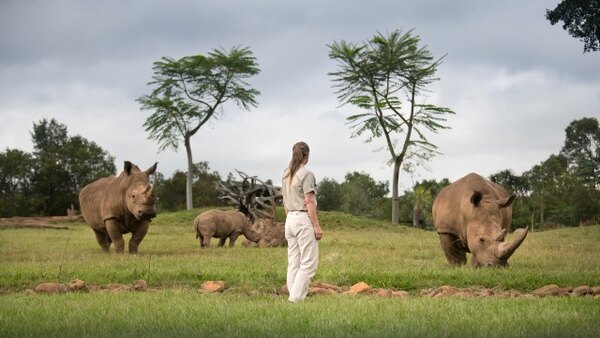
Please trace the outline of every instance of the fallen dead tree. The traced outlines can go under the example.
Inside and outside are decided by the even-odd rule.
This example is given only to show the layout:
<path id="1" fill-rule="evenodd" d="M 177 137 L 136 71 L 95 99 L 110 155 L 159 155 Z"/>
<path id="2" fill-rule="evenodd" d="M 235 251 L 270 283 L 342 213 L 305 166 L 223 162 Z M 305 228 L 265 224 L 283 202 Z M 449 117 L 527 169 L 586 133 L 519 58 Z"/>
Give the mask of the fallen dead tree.
<path id="1" fill-rule="evenodd" d="M 283 223 L 274 221 L 276 213 L 276 206 L 282 202 L 282 198 L 281 189 L 273 184 L 262 181 L 255 176 L 250 176 L 241 171 L 236 170 L 242 181 L 235 181 L 231 180 L 224 182 L 217 182 L 217 189 L 220 195 L 220 199 L 225 201 L 232 206 L 245 214 L 250 215 L 256 229 L 260 234 L 259 240 L 256 242 L 245 240 L 242 245 L 248 246 L 269 247 L 287 245 L 283 228 Z"/>

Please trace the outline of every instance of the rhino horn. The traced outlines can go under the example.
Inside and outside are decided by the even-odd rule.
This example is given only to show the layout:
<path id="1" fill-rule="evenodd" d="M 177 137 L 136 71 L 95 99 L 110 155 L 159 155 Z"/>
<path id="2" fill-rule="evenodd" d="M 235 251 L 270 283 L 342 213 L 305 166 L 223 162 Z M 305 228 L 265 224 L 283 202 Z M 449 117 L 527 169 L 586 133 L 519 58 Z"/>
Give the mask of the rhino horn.
<path id="1" fill-rule="evenodd" d="M 516 250 L 522 243 L 526 237 L 528 233 L 528 229 L 517 229 L 521 232 L 517 238 L 513 241 L 508 243 L 503 242 L 499 244 L 498 248 L 497 253 L 498 258 L 502 260 L 507 260 Z"/>

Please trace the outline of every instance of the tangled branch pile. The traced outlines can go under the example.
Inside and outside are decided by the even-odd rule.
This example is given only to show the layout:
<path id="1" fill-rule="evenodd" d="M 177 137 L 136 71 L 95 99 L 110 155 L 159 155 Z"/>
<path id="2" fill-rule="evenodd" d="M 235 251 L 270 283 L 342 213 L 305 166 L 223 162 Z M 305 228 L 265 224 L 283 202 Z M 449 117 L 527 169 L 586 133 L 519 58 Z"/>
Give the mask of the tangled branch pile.
<path id="1" fill-rule="evenodd" d="M 268 183 L 266 183 L 254 176 L 250 176 L 236 169 L 242 180 L 238 181 L 217 182 L 217 189 L 221 195 L 219 198 L 223 200 L 251 218 L 252 222 L 261 219 L 273 219 L 275 216 L 275 206 L 282 201 L 282 196 L 280 188 Z"/>
<path id="2" fill-rule="evenodd" d="M 248 246 L 269 247 L 286 246 L 287 242 L 285 238 L 284 227 L 283 223 L 274 221 L 276 212 L 275 208 L 278 203 L 282 204 L 282 196 L 280 188 L 259 179 L 255 176 L 250 176 L 236 169 L 237 173 L 241 176 L 242 180 L 237 182 L 230 180 L 226 182 L 217 182 L 217 188 L 221 196 L 219 198 L 225 201 L 246 215 L 254 224 L 255 229 L 260 233 L 260 239 L 256 242 L 245 240 L 243 245 Z"/>

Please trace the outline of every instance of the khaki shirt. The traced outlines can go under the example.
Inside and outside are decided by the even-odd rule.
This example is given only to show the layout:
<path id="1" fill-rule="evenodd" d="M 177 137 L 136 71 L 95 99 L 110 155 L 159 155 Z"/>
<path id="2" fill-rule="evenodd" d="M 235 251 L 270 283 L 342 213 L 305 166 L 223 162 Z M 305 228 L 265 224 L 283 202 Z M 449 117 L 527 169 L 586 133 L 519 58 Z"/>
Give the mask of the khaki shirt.
<path id="1" fill-rule="evenodd" d="M 289 168 L 285 169 L 282 179 L 282 192 L 284 205 L 288 211 L 307 210 L 305 202 L 305 194 L 312 192 L 316 192 L 316 184 L 314 174 L 303 166 L 301 166 L 294 175 L 294 176 L 290 186 L 288 183 L 289 176 L 285 176 L 289 174 Z"/>

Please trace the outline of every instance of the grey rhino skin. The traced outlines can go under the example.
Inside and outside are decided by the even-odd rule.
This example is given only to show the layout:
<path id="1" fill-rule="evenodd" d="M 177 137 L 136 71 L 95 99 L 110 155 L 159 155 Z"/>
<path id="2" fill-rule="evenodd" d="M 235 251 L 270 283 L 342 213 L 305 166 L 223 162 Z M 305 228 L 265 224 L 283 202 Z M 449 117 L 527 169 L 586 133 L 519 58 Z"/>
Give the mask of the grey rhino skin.
<path id="1" fill-rule="evenodd" d="M 148 177 L 156 172 L 157 162 L 145 171 L 141 171 L 139 167 L 128 161 L 124 161 L 124 171 L 118 176 L 112 176 L 101 178 L 85 186 L 79 193 L 79 199 L 82 214 L 87 224 L 93 229 L 98 243 L 104 252 L 109 252 L 110 244 L 114 242 L 116 253 L 123 253 L 125 244 L 122 234 L 132 233 L 129 243 L 129 253 L 134 254 L 138 252 L 138 248 L 147 233 L 151 219 L 156 216 L 154 205 L 155 200 L 156 184 L 150 185 Z"/>
<path id="2" fill-rule="evenodd" d="M 259 234 L 255 231 L 253 223 L 250 217 L 239 211 L 235 210 L 231 210 L 223 211 L 224 210 L 213 209 L 199 214 L 194 221 L 194 228 L 196 232 L 196 236 L 199 240 L 199 243 L 202 248 L 209 247 L 211 238 L 219 238 L 219 246 L 223 247 L 228 237 L 229 239 L 229 246 L 233 247 L 240 234 L 243 234 L 249 241 L 256 242 L 260 239 Z"/>
<path id="3" fill-rule="evenodd" d="M 435 199 L 432 207 L 433 221 L 439 235 L 442 249 L 450 265 L 463 265 L 467 262 L 466 253 L 472 253 L 472 263 L 473 267 L 490 266 L 508 266 L 508 259 L 522 243 L 529 232 L 525 229 L 517 229 L 521 232 L 513 242 L 504 242 L 506 235 L 510 228 L 512 217 L 512 203 L 515 196 L 511 196 L 503 187 L 482 177 L 476 173 L 471 173 L 442 189 Z"/>

